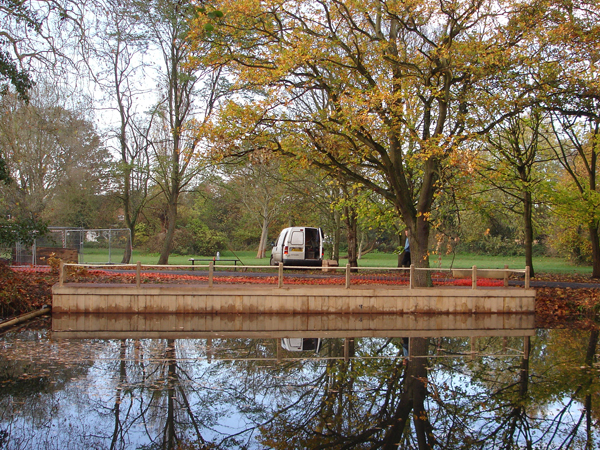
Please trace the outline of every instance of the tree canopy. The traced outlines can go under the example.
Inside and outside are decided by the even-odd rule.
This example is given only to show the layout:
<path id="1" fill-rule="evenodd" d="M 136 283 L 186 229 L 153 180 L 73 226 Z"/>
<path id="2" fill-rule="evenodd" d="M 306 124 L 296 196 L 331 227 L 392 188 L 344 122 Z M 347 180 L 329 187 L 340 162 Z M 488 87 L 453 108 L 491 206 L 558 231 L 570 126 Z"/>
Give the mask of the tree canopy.
<path id="1" fill-rule="evenodd" d="M 239 155 L 249 151 L 244 142 L 258 140 L 264 148 L 298 159 L 353 180 L 387 199 L 408 227 L 417 266 L 428 267 L 427 247 L 430 233 L 429 219 L 438 194 L 448 185 L 455 170 L 468 162 L 468 141 L 485 132 L 516 108 L 519 102 L 508 103 L 503 90 L 507 75 L 518 68 L 513 50 L 521 41 L 523 8 L 512 2 L 492 4 L 477 1 L 440 3 L 424 1 L 406 3 L 378 1 L 260 2 L 249 0 L 241 2 L 223 2 L 218 6 L 227 13 L 214 32 L 196 39 L 211 42 L 210 64 L 227 66 L 238 87 L 252 93 L 247 100 L 236 97 L 222 109 L 221 120 L 213 130 L 219 152 L 229 155 Z"/>

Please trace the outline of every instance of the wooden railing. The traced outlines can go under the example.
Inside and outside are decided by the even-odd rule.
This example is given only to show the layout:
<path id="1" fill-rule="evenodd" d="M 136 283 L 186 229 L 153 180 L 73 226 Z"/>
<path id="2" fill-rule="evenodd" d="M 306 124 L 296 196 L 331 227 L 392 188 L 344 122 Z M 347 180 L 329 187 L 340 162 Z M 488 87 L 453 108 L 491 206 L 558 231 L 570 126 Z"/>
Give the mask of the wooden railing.
<path id="1" fill-rule="evenodd" d="M 408 286 L 410 290 L 415 288 L 415 275 L 417 271 L 444 272 L 451 272 L 454 278 L 466 278 L 470 276 L 472 289 L 477 289 L 477 282 L 479 278 L 504 279 L 504 287 L 508 287 L 508 280 L 511 274 L 524 274 L 524 289 L 530 289 L 530 269 L 528 265 L 525 269 L 509 269 L 507 265 L 502 269 L 479 269 L 475 266 L 469 269 L 418 268 L 413 265 L 407 268 L 371 267 L 352 267 L 348 264 L 344 267 L 336 267 L 332 266 L 320 268 L 316 267 L 284 266 L 281 262 L 278 267 L 270 266 L 237 266 L 237 270 L 254 270 L 277 269 L 278 288 L 285 286 L 284 270 L 291 270 L 306 269 L 314 271 L 319 270 L 326 272 L 345 272 L 345 288 L 349 288 L 351 284 L 351 274 L 360 271 L 367 272 L 371 271 L 396 273 L 401 272 L 408 272 L 409 279 Z M 143 265 L 139 262 L 132 264 L 105 265 L 99 264 L 77 264 L 65 263 L 61 261 L 59 269 L 59 285 L 64 286 L 66 267 L 101 268 L 135 270 L 135 280 L 137 288 L 141 286 L 142 269 L 175 270 L 180 269 L 191 270 L 191 265 Z M 220 265 L 210 260 L 209 265 L 196 265 L 193 269 L 200 269 L 204 268 L 208 270 L 208 286 L 213 287 L 215 275 L 215 269 L 231 268 L 231 265 Z"/>

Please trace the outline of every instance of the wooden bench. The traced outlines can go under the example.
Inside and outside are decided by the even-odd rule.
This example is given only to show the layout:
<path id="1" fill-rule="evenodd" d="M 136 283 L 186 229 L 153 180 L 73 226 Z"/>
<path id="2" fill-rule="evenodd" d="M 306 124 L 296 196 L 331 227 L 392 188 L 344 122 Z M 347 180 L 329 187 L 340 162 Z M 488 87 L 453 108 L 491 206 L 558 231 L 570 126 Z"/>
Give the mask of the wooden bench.
<path id="1" fill-rule="evenodd" d="M 238 259 L 218 259 L 214 258 L 210 259 L 194 258 L 189 258 L 189 261 L 191 261 L 193 267 L 196 261 L 201 262 L 214 262 L 215 264 L 223 262 L 233 262 L 236 269 L 237 271 L 237 262 L 242 262 Z M 194 270 L 194 268 L 191 269 Z"/>

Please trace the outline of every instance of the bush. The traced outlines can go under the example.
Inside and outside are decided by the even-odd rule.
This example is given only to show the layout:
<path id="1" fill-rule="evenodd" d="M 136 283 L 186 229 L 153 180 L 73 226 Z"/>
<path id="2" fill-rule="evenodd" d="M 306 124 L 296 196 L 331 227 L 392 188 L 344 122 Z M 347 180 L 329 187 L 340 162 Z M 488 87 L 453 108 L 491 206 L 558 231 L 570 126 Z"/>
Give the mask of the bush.
<path id="1" fill-rule="evenodd" d="M 210 229 L 205 224 L 198 220 L 192 220 L 186 229 L 191 238 L 188 248 L 193 254 L 200 255 L 213 255 L 220 251 L 225 250 L 227 239 L 224 233 Z"/>
<path id="2" fill-rule="evenodd" d="M 554 235 L 549 241 L 556 253 L 567 258 L 571 262 L 575 264 L 582 265 L 592 264 L 592 247 L 588 232 L 580 227 L 571 228 L 565 227 L 557 227 Z"/>
<path id="3" fill-rule="evenodd" d="M 175 232 L 173 240 L 172 254 L 183 255 L 204 255 L 206 256 L 213 255 L 225 249 L 227 240 L 225 234 L 217 231 L 211 230 L 205 225 L 200 223 L 193 223 L 187 227 L 178 229 Z M 146 251 L 152 253 L 160 253 L 165 239 L 165 232 L 155 235 L 153 239 L 148 239 L 145 247 Z"/>
<path id="4" fill-rule="evenodd" d="M 148 224 L 144 223 L 137 223 L 135 226 L 135 230 L 134 245 L 144 247 L 149 243 L 151 237 Z"/>
<path id="5" fill-rule="evenodd" d="M 458 249 L 463 252 L 492 256 L 525 256 L 525 247 L 522 242 L 504 238 L 500 236 L 490 236 L 488 235 L 478 240 L 466 243 L 463 243 L 458 246 Z M 545 246 L 541 243 L 533 244 L 533 254 L 537 256 L 545 255 L 546 251 Z"/>

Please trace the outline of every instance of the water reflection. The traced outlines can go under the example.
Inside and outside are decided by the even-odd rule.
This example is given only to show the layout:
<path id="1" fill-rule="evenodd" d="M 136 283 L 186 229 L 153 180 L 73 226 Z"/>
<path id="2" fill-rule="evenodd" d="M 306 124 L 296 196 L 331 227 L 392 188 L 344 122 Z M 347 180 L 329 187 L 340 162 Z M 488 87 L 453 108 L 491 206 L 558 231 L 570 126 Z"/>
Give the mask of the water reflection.
<path id="1" fill-rule="evenodd" d="M 463 336 L 445 336 L 443 331 L 399 329 L 391 336 L 364 336 L 378 330 L 344 330 L 345 336 L 304 335 L 308 338 L 320 338 L 320 351 L 290 351 L 282 345 L 287 330 L 266 330 L 263 337 L 220 337 L 224 329 L 201 338 L 175 338 L 167 331 L 167 338 L 99 339 L 89 335 L 84 339 L 57 338 L 63 331 L 24 332 L 7 335 L 0 342 L 0 448 L 198 449 L 331 448 L 451 448 L 596 448 L 598 435 L 596 402 L 599 396 L 596 357 L 598 332 L 498 328 L 462 329 Z M 73 329 L 72 333 L 94 333 Z"/>

